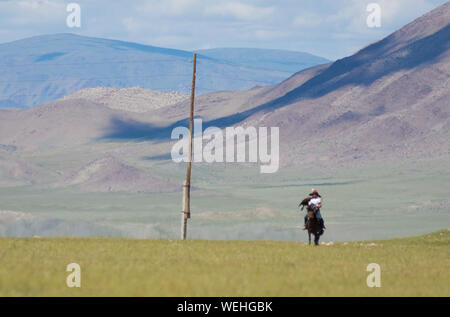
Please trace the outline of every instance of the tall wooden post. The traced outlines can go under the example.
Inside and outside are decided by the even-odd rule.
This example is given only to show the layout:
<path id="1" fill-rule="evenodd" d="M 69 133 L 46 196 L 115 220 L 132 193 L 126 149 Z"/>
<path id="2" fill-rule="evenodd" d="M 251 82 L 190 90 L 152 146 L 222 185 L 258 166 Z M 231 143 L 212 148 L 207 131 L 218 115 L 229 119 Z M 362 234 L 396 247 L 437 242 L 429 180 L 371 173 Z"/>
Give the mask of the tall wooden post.
<path id="1" fill-rule="evenodd" d="M 188 157 L 186 179 L 183 185 L 183 210 L 182 214 L 181 235 L 181 239 L 185 241 L 187 234 L 187 221 L 190 217 L 190 194 L 191 172 L 192 153 L 193 145 L 193 128 L 194 106 L 195 93 L 196 71 L 196 55 L 194 52 L 193 59 L 193 66 L 192 87 L 191 91 L 190 112 L 190 122 L 189 127 L 190 135 L 188 153 Z"/>

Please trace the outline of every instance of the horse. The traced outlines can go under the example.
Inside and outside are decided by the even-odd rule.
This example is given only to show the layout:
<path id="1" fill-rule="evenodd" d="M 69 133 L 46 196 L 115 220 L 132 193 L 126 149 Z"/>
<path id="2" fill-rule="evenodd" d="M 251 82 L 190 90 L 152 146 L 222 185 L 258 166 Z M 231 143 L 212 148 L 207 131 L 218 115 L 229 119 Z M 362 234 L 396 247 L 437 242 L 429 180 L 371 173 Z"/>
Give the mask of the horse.
<path id="1" fill-rule="evenodd" d="M 324 232 L 321 225 L 319 220 L 316 216 L 315 210 L 312 208 L 308 208 L 308 218 L 307 222 L 305 226 L 306 230 L 308 231 L 309 245 L 311 245 L 311 234 L 315 235 L 314 236 L 314 242 L 316 246 L 318 246 L 320 237 L 323 233 Z"/>

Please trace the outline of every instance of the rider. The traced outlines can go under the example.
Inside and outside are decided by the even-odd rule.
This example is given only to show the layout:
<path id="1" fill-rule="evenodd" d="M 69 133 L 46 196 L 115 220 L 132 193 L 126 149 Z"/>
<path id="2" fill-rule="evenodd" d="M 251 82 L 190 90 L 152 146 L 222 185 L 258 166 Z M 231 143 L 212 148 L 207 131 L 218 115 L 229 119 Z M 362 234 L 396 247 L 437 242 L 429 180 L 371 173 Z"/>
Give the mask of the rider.
<path id="1" fill-rule="evenodd" d="M 321 215 L 320 209 L 322 206 L 322 201 L 321 197 L 319 193 L 316 189 L 312 189 L 314 190 L 308 195 L 312 197 L 309 200 L 308 205 L 309 207 L 314 209 L 315 211 L 316 216 L 319 220 L 320 223 L 322 227 L 322 229 L 325 229 L 324 221 Z M 306 215 L 304 219 L 305 223 L 305 229 L 308 218 L 308 215 Z"/>

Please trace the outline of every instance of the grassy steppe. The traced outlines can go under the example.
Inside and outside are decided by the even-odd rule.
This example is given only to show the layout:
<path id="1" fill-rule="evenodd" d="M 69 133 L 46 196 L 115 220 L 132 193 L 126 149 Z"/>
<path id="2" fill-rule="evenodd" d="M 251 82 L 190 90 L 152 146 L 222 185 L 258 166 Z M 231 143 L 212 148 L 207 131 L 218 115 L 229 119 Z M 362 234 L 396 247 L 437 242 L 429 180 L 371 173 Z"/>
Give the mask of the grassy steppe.
<path id="1" fill-rule="evenodd" d="M 111 238 L 6 238 L 0 239 L 0 296 L 450 296 L 450 231 L 446 230 L 420 237 L 388 240 L 384 241 L 338 243 L 316 247 L 297 242 L 253 241 L 210 241 L 202 240 L 188 241 L 119 239 Z M 67 288 L 66 283 L 66 265 L 73 262 L 81 265 L 81 288 Z M 366 266 L 373 261 L 381 266 L 381 288 L 368 288 L 366 284 Z"/>

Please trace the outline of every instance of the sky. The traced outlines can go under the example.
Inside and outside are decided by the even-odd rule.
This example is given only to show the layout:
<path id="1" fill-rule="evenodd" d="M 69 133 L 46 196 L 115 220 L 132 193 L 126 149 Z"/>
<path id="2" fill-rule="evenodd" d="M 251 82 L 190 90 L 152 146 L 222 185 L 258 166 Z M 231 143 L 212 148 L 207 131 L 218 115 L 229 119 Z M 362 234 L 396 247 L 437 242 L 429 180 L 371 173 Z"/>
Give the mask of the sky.
<path id="1" fill-rule="evenodd" d="M 36 35 L 66 33 L 129 41 L 150 45 L 188 50 L 222 47 L 247 47 L 281 49 L 307 52 L 334 60 L 351 54 L 363 47 L 388 35 L 408 23 L 447 1 L 441 0 L 280 0 L 122 0 L 80 0 L 76 1 L 52 0 L 0 0 L 0 43 L 8 42 Z M 81 28 L 69 28 L 65 20 L 69 14 L 66 10 L 69 3 L 78 3 L 81 9 Z M 366 11 L 369 3 L 378 3 L 381 9 L 381 27 L 371 28 L 367 25 L 367 18 L 371 13 Z"/>

